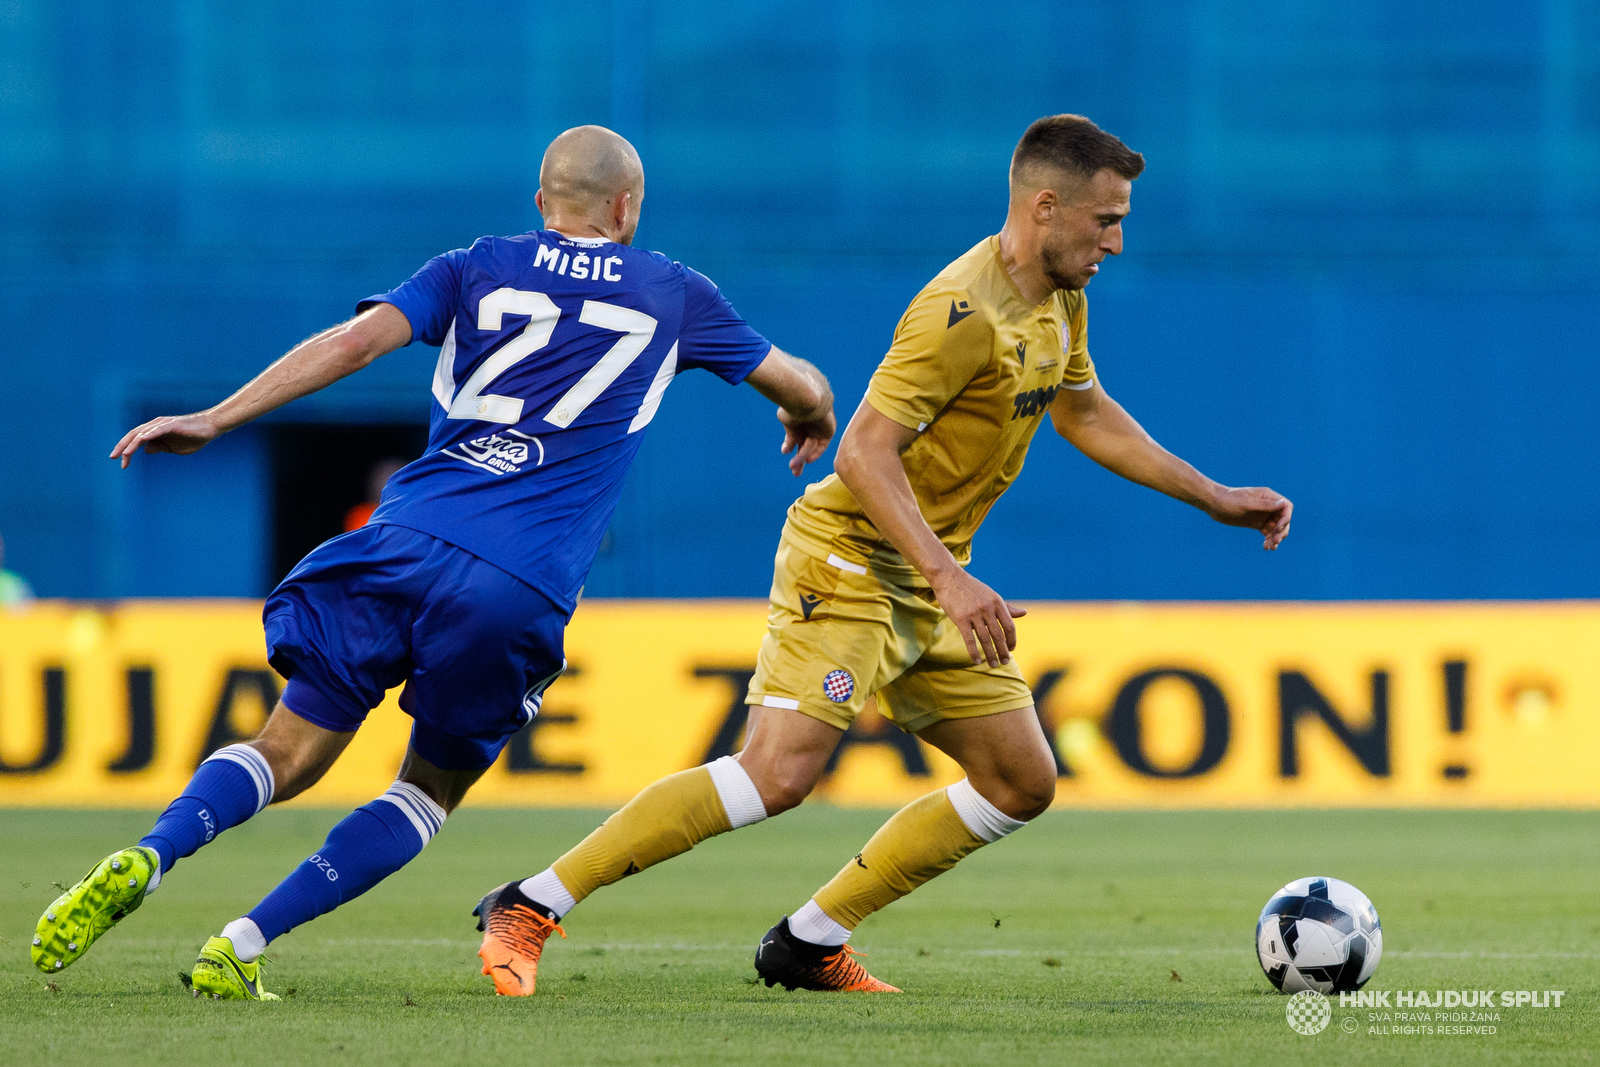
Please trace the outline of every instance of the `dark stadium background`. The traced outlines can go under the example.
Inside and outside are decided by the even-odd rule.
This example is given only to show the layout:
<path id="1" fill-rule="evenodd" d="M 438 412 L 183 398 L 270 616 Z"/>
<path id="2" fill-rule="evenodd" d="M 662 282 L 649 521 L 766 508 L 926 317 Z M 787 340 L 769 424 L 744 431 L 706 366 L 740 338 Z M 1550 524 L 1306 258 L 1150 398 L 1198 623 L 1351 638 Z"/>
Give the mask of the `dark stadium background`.
<path id="1" fill-rule="evenodd" d="M 1007 153 L 1026 123 L 1045 112 L 1084 112 L 1147 155 L 1122 256 L 1090 288 L 1090 343 L 1106 385 L 1165 443 L 1223 481 L 1271 484 L 1297 501 L 1294 533 L 1281 553 L 1100 471 L 1047 432 L 977 541 L 976 573 L 1020 598 L 1514 598 L 1600 595 L 1600 500 L 1594 464 L 1600 389 L 1600 10 L 1590 3 L 1233 2 L 1016 4 L 997 16 L 972 3 L 611 3 L 152 3 L 0 5 L 0 523 L 8 566 L 47 597 L 261 596 L 296 554 L 337 529 L 373 462 L 417 442 L 435 352 L 417 345 L 190 458 L 140 457 L 126 473 L 103 457 L 131 424 L 213 403 L 299 339 L 347 315 L 358 298 L 394 286 L 430 256 L 483 235 L 536 229 L 537 162 L 548 139 L 567 126 L 599 121 L 633 139 L 646 162 L 648 190 L 639 242 L 709 272 L 756 327 L 829 373 L 848 416 L 908 299 L 928 277 L 1003 220 Z M 704 375 L 684 375 L 666 395 L 587 590 L 605 596 L 764 596 L 782 513 L 798 488 L 780 463 L 770 406 Z"/>

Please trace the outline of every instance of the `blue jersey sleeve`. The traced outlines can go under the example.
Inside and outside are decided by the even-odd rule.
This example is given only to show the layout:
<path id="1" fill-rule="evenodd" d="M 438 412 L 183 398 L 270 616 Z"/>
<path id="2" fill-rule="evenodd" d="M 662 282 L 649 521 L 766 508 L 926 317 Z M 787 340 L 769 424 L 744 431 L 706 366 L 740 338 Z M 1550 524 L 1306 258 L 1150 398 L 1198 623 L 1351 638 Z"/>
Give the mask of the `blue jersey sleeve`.
<path id="1" fill-rule="evenodd" d="M 738 384 L 764 360 L 773 346 L 743 320 L 711 280 L 685 266 L 685 300 L 683 322 L 679 337 L 678 367 L 683 368 L 701 368 L 709 370 L 731 384 Z"/>
<path id="2" fill-rule="evenodd" d="M 412 343 L 418 340 L 437 347 L 442 344 L 453 320 L 459 296 L 462 268 L 468 253 L 468 249 L 458 249 L 431 259 L 409 279 L 389 292 L 368 297 L 357 304 L 358 314 L 379 303 L 389 303 L 401 311 L 413 327 Z"/>

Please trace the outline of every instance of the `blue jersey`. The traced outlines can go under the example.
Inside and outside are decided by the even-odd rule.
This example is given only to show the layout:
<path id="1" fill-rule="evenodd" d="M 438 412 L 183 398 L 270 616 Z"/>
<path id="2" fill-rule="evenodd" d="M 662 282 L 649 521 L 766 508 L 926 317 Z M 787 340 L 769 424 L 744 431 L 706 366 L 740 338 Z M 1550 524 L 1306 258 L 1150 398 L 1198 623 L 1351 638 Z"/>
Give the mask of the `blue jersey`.
<path id="1" fill-rule="evenodd" d="M 414 528 L 466 550 L 537 588 L 570 614 L 620 495 L 625 474 L 668 385 L 681 370 L 702 367 L 735 384 L 760 365 L 772 346 L 742 320 L 710 280 L 662 255 L 598 239 L 571 239 L 551 230 L 510 237 L 484 237 L 467 248 L 437 256 L 397 289 L 359 302 L 358 311 L 385 301 L 406 315 L 416 340 L 442 346 L 435 372 L 428 452 L 392 477 L 370 522 Z"/>

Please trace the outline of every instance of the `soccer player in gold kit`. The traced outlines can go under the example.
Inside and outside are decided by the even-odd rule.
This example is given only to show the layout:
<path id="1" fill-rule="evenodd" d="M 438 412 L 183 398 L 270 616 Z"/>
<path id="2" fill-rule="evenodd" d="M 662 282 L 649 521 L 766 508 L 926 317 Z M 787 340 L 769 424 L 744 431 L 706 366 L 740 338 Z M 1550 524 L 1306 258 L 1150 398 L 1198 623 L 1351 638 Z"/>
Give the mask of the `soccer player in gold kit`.
<path id="1" fill-rule="evenodd" d="M 1102 388 L 1087 349 L 1085 289 L 1106 256 L 1121 254 L 1132 181 L 1143 171 L 1144 158 L 1082 116 L 1056 115 L 1033 122 L 1013 153 L 1005 227 L 948 265 L 910 304 L 839 446 L 834 475 L 810 486 L 789 512 L 776 559 L 768 628 L 746 702 L 751 705 L 746 743 L 740 754 L 670 776 L 650 786 L 543 873 L 493 890 L 479 904 L 483 967 L 502 994 L 531 994 L 539 952 L 561 916 L 595 889 L 686 851 L 703 839 L 796 807 L 816 785 L 833 750 L 870 695 L 893 722 L 954 758 L 967 777 L 914 802 L 894 815 L 817 895 L 761 938 L 755 963 L 766 984 L 822 990 L 897 991 L 866 973 L 845 943 L 868 916 L 1048 809 L 1054 797 L 1055 765 L 1022 673 L 1011 659 L 1020 609 L 965 571 L 973 535 L 990 508 L 1020 472 L 1031 439 L 1047 414 L 1057 432 L 1090 458 L 1126 478 L 1191 504 L 1225 524 L 1259 530 L 1269 551 L 1288 533 L 1292 503 L 1269 488 L 1226 488 L 1162 448 Z"/>

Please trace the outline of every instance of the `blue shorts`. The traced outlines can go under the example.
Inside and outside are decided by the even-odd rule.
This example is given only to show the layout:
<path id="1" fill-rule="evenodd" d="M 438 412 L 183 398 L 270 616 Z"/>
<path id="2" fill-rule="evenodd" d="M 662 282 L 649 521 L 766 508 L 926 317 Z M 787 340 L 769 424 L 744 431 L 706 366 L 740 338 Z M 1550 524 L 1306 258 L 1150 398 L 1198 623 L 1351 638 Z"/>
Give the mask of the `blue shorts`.
<path id="1" fill-rule="evenodd" d="M 337 732 L 355 731 L 390 688 L 405 682 L 400 705 L 414 720 L 411 745 L 422 758 L 443 769 L 462 770 L 489 767 L 512 735 L 536 715 L 543 691 L 564 670 L 563 637 L 567 616 L 543 594 L 508 573 L 456 546 L 402 526 L 370 525 L 326 542 L 307 556 L 268 597 L 263 615 L 270 664 L 289 681 L 282 697 L 286 706 L 312 723 Z"/>

